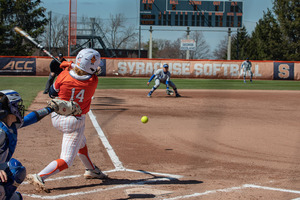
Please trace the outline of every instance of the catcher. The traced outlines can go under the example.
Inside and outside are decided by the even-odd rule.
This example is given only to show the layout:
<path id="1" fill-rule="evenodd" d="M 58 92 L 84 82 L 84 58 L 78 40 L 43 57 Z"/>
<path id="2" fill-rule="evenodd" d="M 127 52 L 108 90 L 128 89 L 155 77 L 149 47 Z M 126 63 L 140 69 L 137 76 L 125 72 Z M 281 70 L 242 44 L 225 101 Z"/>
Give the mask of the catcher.
<path id="1" fill-rule="evenodd" d="M 175 84 L 171 81 L 170 80 L 171 75 L 169 71 L 168 70 L 169 67 L 168 64 L 164 64 L 163 67 L 163 69 L 158 69 L 151 77 L 147 83 L 148 87 L 153 78 L 155 79 L 155 84 L 151 90 L 148 94 L 148 95 L 146 96 L 151 97 L 152 93 L 160 86 L 160 83 L 162 83 L 166 85 L 166 91 L 167 95 L 173 95 L 175 91 L 175 96 L 177 97 L 181 97 L 181 96 L 178 92 Z M 173 88 L 174 92 L 169 89 L 169 85 L 170 86 Z"/>
<path id="2" fill-rule="evenodd" d="M 26 170 L 24 166 L 17 160 L 12 157 L 14 153 L 17 143 L 18 129 L 35 123 L 54 111 L 60 112 L 60 111 L 64 110 L 64 113 L 68 115 L 76 112 L 72 110 L 73 106 L 72 102 L 67 102 L 60 100 L 53 100 L 47 107 L 31 112 L 24 117 L 24 108 L 23 101 L 19 94 L 13 90 L 2 90 L 0 93 L 0 199 L 22 199 L 22 195 L 18 192 L 16 192 L 17 187 L 24 181 L 26 174 Z"/>
<path id="3" fill-rule="evenodd" d="M 27 177 L 29 182 L 34 185 L 38 191 L 41 191 L 50 192 L 45 186 L 44 180 L 72 166 L 72 164 L 76 156 L 78 156 L 85 167 L 84 177 L 87 179 L 95 178 L 96 179 L 105 179 L 109 177 L 101 171 L 91 160 L 88 153 L 88 149 L 86 143 L 86 138 L 84 134 L 86 113 L 90 110 L 91 101 L 98 84 L 98 80 L 97 73 L 99 73 L 99 68 L 101 61 L 100 53 L 93 49 L 82 49 L 76 57 L 76 63 L 74 63 L 65 61 L 59 66 L 66 69 L 60 73 L 53 85 L 50 87 L 49 96 L 53 98 L 58 97 L 64 100 L 77 102 L 82 110 L 82 113 L 68 116 L 52 113 L 52 125 L 63 134 L 60 157 L 57 159 L 52 161 L 37 174 L 29 174 Z"/>

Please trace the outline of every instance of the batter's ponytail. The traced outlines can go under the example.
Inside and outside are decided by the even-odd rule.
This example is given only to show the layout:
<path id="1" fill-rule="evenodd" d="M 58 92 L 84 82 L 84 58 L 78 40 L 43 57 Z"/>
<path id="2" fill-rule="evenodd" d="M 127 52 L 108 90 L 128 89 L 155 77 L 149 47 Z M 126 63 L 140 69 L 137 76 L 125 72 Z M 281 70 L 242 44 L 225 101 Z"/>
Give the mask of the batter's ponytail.
<path id="1" fill-rule="evenodd" d="M 88 75 L 88 73 L 82 70 L 77 67 L 75 67 L 74 70 L 77 75 L 81 76 Z"/>

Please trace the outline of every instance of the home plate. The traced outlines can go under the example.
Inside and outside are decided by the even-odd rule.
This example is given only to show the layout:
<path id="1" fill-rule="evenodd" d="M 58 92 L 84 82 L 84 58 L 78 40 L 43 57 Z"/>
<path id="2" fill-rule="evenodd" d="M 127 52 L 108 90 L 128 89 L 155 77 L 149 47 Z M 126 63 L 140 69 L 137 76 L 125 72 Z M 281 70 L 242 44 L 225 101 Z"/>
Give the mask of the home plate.
<path id="1" fill-rule="evenodd" d="M 161 190 L 149 188 L 133 188 L 125 190 L 128 196 L 155 196 L 169 194 L 173 193 L 170 191 Z"/>

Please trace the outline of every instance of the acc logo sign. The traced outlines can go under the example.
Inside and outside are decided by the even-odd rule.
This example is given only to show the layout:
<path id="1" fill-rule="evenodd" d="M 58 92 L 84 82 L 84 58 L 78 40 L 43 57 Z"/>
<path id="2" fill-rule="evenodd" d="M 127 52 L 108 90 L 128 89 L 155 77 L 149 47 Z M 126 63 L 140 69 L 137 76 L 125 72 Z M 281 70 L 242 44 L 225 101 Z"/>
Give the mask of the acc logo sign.
<path id="1" fill-rule="evenodd" d="M 294 80 L 294 63 L 288 63 L 278 62 L 274 62 L 274 80 Z"/>
<path id="2" fill-rule="evenodd" d="M 36 59 L 34 58 L 17 58 L 11 57 L 13 58 L 7 57 L 3 58 L 0 58 L 0 74 L 5 75 L 35 75 L 36 71 Z"/>

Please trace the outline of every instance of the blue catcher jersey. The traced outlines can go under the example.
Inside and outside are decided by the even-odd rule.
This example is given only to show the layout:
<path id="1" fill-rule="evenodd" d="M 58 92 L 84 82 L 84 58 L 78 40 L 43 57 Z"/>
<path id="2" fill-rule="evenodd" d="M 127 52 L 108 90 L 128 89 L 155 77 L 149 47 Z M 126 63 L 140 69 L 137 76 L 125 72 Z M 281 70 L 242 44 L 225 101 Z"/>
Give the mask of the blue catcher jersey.
<path id="1" fill-rule="evenodd" d="M 9 128 L 2 122 L 0 120 L 0 127 L 1 131 L 0 132 L 1 136 L 0 137 L 3 141 L 0 141 L 0 163 L 6 162 L 10 160 L 15 150 L 17 143 L 17 130 L 15 125 L 14 124 Z M 2 135 L 5 134 L 4 136 Z"/>

